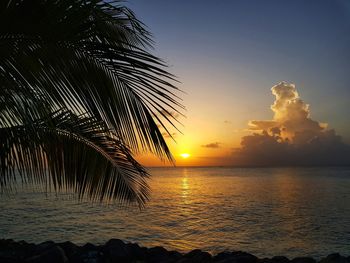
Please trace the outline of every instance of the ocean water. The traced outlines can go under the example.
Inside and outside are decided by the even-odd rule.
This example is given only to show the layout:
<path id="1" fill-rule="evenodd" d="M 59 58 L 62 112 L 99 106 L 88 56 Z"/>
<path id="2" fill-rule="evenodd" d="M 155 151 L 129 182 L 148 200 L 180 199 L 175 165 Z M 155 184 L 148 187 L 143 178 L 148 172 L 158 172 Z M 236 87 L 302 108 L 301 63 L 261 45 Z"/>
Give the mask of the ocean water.
<path id="1" fill-rule="evenodd" d="M 112 238 L 117 238 L 132 242 L 137 242 L 143 246 L 155 246 L 159 245 L 184 252 L 197 248 L 214 253 L 226 250 L 243 250 L 261 257 L 268 257 L 276 255 L 285 255 L 291 258 L 298 256 L 311 256 L 319 258 L 333 252 L 338 252 L 344 255 L 350 255 L 350 168 L 191 168 L 152 168 L 150 184 L 152 189 L 151 200 L 143 211 L 136 208 L 122 209 L 116 205 L 103 205 L 79 202 L 68 194 L 49 194 L 28 188 L 19 188 L 17 193 L 10 196 L 2 195 L 0 201 L 0 238 L 9 238 L 37 243 L 48 240 L 61 241 L 70 240 L 78 244 L 89 242 L 101 244 Z"/>

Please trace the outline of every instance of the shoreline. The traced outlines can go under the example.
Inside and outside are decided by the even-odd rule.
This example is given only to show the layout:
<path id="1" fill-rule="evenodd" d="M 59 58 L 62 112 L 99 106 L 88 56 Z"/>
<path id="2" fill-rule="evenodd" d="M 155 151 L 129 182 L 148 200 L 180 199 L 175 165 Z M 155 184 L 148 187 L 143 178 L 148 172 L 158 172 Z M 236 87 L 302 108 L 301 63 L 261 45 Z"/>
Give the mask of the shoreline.
<path id="1" fill-rule="evenodd" d="M 350 263 L 350 256 L 343 256 L 337 253 L 329 254 L 327 257 L 317 260 L 311 257 L 298 257 L 291 259 L 284 256 L 277 255 L 271 258 L 259 258 L 249 253 L 240 251 L 224 251 L 214 255 L 207 252 L 196 249 L 186 253 L 181 253 L 177 251 L 171 251 L 160 246 L 148 248 L 139 246 L 137 243 L 127 243 L 117 239 L 111 239 L 103 245 L 96 245 L 89 243 L 79 246 L 69 241 L 58 243 L 52 241 L 48 241 L 38 244 L 28 243 L 24 241 L 15 241 L 11 239 L 0 239 L 0 262 L 5 263 L 42 263 L 46 262 L 55 263 L 104 263 L 121 262 L 156 263 L 160 262 L 169 263 L 208 263 L 212 262 L 221 263 L 304 263 Z"/>

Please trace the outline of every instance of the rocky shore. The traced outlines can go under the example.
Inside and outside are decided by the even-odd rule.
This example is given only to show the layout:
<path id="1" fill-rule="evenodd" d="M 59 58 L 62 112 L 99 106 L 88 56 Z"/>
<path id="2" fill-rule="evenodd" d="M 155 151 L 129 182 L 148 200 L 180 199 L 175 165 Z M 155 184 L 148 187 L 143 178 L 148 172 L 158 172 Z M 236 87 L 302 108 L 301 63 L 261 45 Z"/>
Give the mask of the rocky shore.
<path id="1" fill-rule="evenodd" d="M 282 256 L 278 256 L 270 258 L 260 258 L 248 253 L 239 251 L 231 252 L 222 252 L 214 256 L 208 253 L 197 249 L 185 254 L 180 253 L 176 251 L 169 251 L 162 247 L 155 247 L 151 248 L 141 247 L 135 243 L 125 243 L 118 239 L 112 239 L 103 245 L 95 245 L 88 243 L 83 246 L 79 246 L 69 241 L 61 243 L 57 243 L 49 241 L 38 244 L 33 244 L 22 241 L 17 242 L 9 239 L 0 239 L 0 263 L 42 263 L 46 262 L 53 263 L 111 263 L 115 262 L 154 263 L 162 262 L 167 263 L 207 263 L 211 262 L 220 263 L 315 263 L 350 263 L 350 257 L 345 257 L 338 254 L 331 254 L 319 261 L 309 257 L 299 257 L 292 259 Z"/>

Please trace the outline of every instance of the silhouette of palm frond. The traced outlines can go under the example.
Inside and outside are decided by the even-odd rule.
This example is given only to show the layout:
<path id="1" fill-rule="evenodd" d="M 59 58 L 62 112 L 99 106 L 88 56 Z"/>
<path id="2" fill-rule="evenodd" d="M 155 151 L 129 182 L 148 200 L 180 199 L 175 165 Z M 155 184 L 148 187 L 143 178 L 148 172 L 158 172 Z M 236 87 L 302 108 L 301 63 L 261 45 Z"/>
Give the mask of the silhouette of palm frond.
<path id="1" fill-rule="evenodd" d="M 129 9 L 121 5 L 119 1 L 49 0 L 9 0 L 0 2 L 0 170 L 0 188 L 2 189 L 15 184 L 15 170 L 26 180 L 36 180 L 42 183 L 52 180 L 55 189 L 70 188 L 78 192 L 80 198 L 87 196 L 93 199 L 115 198 L 121 201 L 130 202 L 135 201 L 142 206 L 148 198 L 148 187 L 145 179 L 148 175 L 144 168 L 133 159 L 132 154 L 148 151 L 172 162 L 173 158 L 158 127 L 162 127 L 168 132 L 167 125 L 175 126 L 176 119 L 166 114 L 172 111 L 178 112 L 183 108 L 176 94 L 179 90 L 173 85 L 175 77 L 163 69 L 167 66 L 163 62 L 148 51 L 152 46 L 151 35 Z"/>

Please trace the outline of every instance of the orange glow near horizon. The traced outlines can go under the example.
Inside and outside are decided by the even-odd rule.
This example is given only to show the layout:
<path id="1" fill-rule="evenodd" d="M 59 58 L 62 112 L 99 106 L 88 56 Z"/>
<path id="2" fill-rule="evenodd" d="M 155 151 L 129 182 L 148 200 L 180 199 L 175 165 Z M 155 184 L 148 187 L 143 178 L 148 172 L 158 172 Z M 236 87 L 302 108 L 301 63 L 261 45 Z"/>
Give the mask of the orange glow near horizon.
<path id="1" fill-rule="evenodd" d="M 220 128 L 213 129 L 213 124 L 206 122 L 199 122 L 197 118 L 190 116 L 190 118 L 186 120 L 185 126 L 182 130 L 183 134 L 177 133 L 174 140 L 171 138 L 165 138 L 169 148 L 175 160 L 175 163 L 170 162 L 165 159 L 162 160 L 149 153 L 144 153 L 136 156 L 137 160 L 143 165 L 148 167 L 171 166 L 181 167 L 182 166 L 206 166 L 229 165 L 231 163 L 227 160 L 231 153 L 233 147 L 239 147 L 240 137 L 248 133 L 246 132 L 232 132 L 231 130 L 237 129 L 237 126 L 224 123 L 224 121 L 216 123 L 215 125 Z M 218 147 L 208 147 L 206 145 L 217 142 Z"/>

